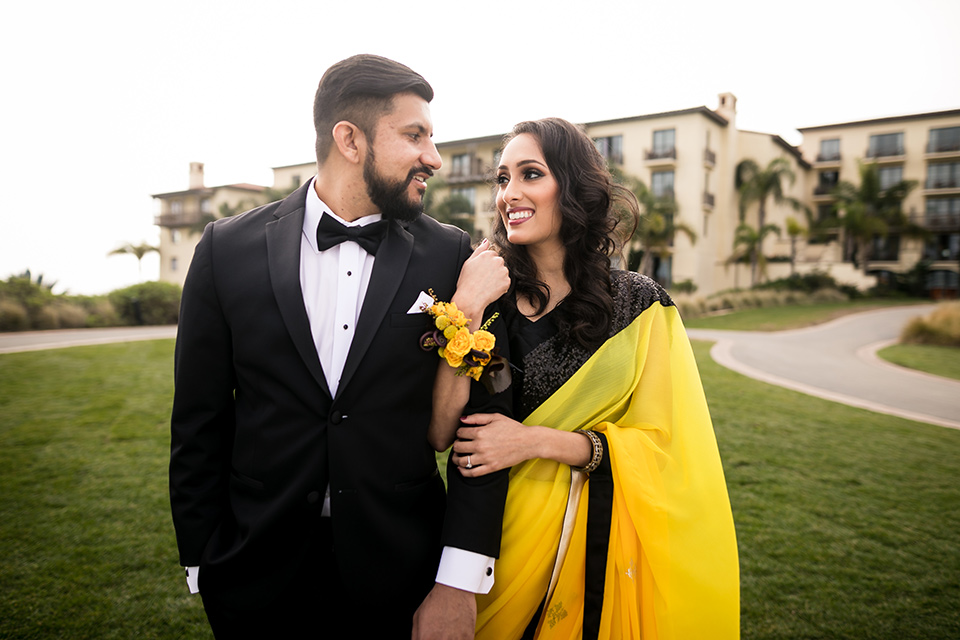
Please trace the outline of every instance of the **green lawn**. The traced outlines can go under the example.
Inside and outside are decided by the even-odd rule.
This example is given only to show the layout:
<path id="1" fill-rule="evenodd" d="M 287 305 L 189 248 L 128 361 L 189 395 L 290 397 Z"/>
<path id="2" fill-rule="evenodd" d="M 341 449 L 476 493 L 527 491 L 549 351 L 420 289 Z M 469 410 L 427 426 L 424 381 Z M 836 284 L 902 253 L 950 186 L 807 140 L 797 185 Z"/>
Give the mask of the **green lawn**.
<path id="1" fill-rule="evenodd" d="M 905 344 L 897 344 L 880 350 L 876 353 L 881 358 L 898 365 L 941 376 L 960 380 L 960 348 L 944 346 Z"/>
<path id="2" fill-rule="evenodd" d="M 960 638 L 960 488 L 956 481 L 956 460 L 960 459 L 960 432 L 858 410 L 759 383 L 723 369 L 709 360 L 707 343 L 695 345 L 721 448 L 737 526 L 742 572 L 743 638 Z M 199 598 L 188 596 L 177 560 L 166 490 L 167 424 L 172 386 L 172 340 L 0 355 L 0 594 L 0 638 L 209 638 Z"/>
<path id="3" fill-rule="evenodd" d="M 874 309 L 930 302 L 921 300 L 907 300 L 870 299 L 848 302 L 824 303 L 804 305 L 795 305 L 749 309 L 696 318 L 684 319 L 684 325 L 689 328 L 755 331 L 775 331 L 799 328 L 819 324 L 846 315 Z"/>

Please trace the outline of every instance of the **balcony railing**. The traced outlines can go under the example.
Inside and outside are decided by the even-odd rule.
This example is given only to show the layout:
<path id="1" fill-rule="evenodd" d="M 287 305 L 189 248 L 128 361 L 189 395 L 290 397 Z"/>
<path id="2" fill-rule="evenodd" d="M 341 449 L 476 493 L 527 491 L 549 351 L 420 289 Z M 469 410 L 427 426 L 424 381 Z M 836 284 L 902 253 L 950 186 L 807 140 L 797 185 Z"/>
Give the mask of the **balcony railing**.
<path id="1" fill-rule="evenodd" d="M 715 195 L 708 192 L 703 192 L 703 203 L 705 207 L 712 209 L 715 205 Z"/>
<path id="2" fill-rule="evenodd" d="M 899 157 L 904 155 L 904 151 L 903 147 L 882 147 L 884 148 L 868 149 L 864 157 L 873 159 L 891 157 Z"/>
<path id="3" fill-rule="evenodd" d="M 941 153 L 960 152 L 960 141 L 954 142 L 928 143 L 926 150 L 927 153 Z"/>
<path id="4" fill-rule="evenodd" d="M 716 153 L 709 149 L 704 149 L 704 162 L 708 165 L 712 166 L 716 164 Z"/>
<path id="5" fill-rule="evenodd" d="M 155 225 L 166 227 L 183 227 L 197 224 L 206 216 L 212 214 L 202 212 L 198 209 L 184 211 L 180 213 L 168 213 L 155 216 Z"/>
<path id="6" fill-rule="evenodd" d="M 928 213 L 924 216 L 923 224 L 929 231 L 951 231 L 960 230 L 960 213 Z"/>
<path id="7" fill-rule="evenodd" d="M 674 189 L 670 188 L 668 189 L 656 189 L 652 190 L 654 197 L 660 199 L 673 201 L 675 198 L 675 194 Z"/>
<path id="8" fill-rule="evenodd" d="M 814 195 L 817 196 L 831 195 L 832 191 L 836 188 L 837 184 L 818 184 L 814 189 Z"/>
<path id="9" fill-rule="evenodd" d="M 841 159 L 841 153 L 822 153 L 817 155 L 816 160 L 818 162 L 839 162 Z"/>
<path id="10" fill-rule="evenodd" d="M 960 187 L 960 180 L 954 179 L 932 179 L 928 178 L 925 184 L 925 189 L 955 189 Z"/>
<path id="11" fill-rule="evenodd" d="M 449 184 L 456 184 L 470 182 L 483 182 L 486 178 L 486 174 L 483 162 L 479 157 L 474 156 L 470 158 L 468 163 L 451 166 L 451 171 L 443 177 Z"/>
<path id="12" fill-rule="evenodd" d="M 672 147 L 668 149 L 650 150 L 645 150 L 645 160 L 649 160 L 676 159 L 676 147 Z"/>

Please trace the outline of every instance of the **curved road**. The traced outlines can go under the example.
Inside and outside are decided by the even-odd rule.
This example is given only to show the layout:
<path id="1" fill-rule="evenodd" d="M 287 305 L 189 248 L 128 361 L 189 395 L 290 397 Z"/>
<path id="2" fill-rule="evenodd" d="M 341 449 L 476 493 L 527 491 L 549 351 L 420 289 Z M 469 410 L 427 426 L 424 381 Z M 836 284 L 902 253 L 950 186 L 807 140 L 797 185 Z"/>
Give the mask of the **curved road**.
<path id="1" fill-rule="evenodd" d="M 902 368 L 882 361 L 874 355 L 876 350 L 895 341 L 903 326 L 913 317 L 928 314 L 935 305 L 923 305 L 877 310 L 846 316 L 828 323 L 804 329 L 776 332 L 760 332 L 689 329 L 690 338 L 716 341 L 710 355 L 720 364 L 749 377 L 841 403 L 937 425 L 960 429 L 960 382 Z M 171 338 L 176 336 L 176 326 L 161 326 L 28 332 L 0 334 L 0 354 L 16 352 L 125 341 Z"/>
<path id="2" fill-rule="evenodd" d="M 802 329 L 777 332 L 756 332 L 689 329 L 690 338 L 716 341 L 710 355 L 720 364 L 749 377 L 841 403 L 937 425 L 960 429 L 960 382 L 907 369 L 880 360 L 875 354 L 878 349 L 895 342 L 902 328 L 911 318 L 928 314 L 935 305 L 922 305 L 878 310 L 849 315 L 824 324 Z"/>

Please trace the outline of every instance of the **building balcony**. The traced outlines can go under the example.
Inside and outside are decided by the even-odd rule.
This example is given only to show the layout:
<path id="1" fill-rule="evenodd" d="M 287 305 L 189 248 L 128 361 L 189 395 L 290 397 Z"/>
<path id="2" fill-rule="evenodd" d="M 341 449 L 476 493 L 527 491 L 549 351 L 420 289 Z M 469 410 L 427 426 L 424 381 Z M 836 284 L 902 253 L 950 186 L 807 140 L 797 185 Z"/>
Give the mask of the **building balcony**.
<path id="1" fill-rule="evenodd" d="M 954 179 L 946 179 L 932 180 L 928 178 L 924 185 L 924 189 L 925 193 L 933 193 L 939 195 L 945 195 L 949 194 L 960 193 L 960 180 Z"/>
<path id="2" fill-rule="evenodd" d="M 715 195 L 711 193 L 705 191 L 703 194 L 703 205 L 705 210 L 712 211 L 715 206 Z"/>
<path id="3" fill-rule="evenodd" d="M 903 148 L 885 148 L 881 149 L 868 150 L 864 155 L 865 161 L 881 164 L 905 162 L 905 153 Z"/>
<path id="4" fill-rule="evenodd" d="M 471 157 L 468 163 L 458 164 L 451 163 L 449 172 L 443 171 L 441 175 L 445 181 L 449 184 L 481 183 L 486 181 L 488 170 L 483 164 L 482 160 L 477 157 Z"/>
<path id="5" fill-rule="evenodd" d="M 716 164 L 716 153 L 709 149 L 704 149 L 704 163 L 707 168 L 713 168 Z"/>
<path id="6" fill-rule="evenodd" d="M 925 159 L 943 159 L 956 157 L 960 157 L 960 142 L 955 143 L 944 143 L 934 144 L 928 143 L 925 155 Z"/>
<path id="7" fill-rule="evenodd" d="M 933 214 L 929 213 L 924 216 L 922 224 L 927 230 L 937 232 L 945 232 L 960 231 L 960 213 L 951 213 Z"/>
<path id="8" fill-rule="evenodd" d="M 841 162 L 841 156 L 839 153 L 825 154 L 820 153 L 816 157 L 815 164 L 818 168 L 823 167 L 840 166 Z"/>
<path id="9" fill-rule="evenodd" d="M 814 187 L 813 194 L 814 198 L 822 200 L 827 199 L 833 199 L 833 191 L 837 185 L 835 184 L 819 184 Z"/>
<path id="10" fill-rule="evenodd" d="M 201 212 L 198 208 L 194 210 L 189 210 L 178 213 L 166 213 L 155 216 L 155 220 L 154 224 L 158 226 L 174 228 L 191 226 L 197 224 L 206 217 L 213 214 Z"/>
<path id="11" fill-rule="evenodd" d="M 656 150 L 645 150 L 644 154 L 646 165 L 675 165 L 677 156 L 675 146 L 668 149 Z"/>
<path id="12" fill-rule="evenodd" d="M 663 200 L 674 201 L 675 199 L 675 191 L 671 188 L 669 189 L 661 189 L 653 190 L 653 196 L 657 199 Z"/>

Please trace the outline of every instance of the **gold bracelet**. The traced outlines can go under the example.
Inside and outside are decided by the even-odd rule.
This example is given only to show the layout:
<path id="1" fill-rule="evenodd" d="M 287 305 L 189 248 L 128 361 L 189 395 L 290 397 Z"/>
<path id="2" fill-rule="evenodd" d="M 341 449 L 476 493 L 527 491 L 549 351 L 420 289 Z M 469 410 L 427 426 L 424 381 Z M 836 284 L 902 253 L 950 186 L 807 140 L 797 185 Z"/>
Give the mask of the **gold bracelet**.
<path id="1" fill-rule="evenodd" d="M 592 443 L 593 448 L 592 457 L 588 464 L 582 467 L 572 466 L 573 469 L 589 474 L 598 468 L 602 460 L 603 454 L 603 448 L 601 439 L 595 432 L 588 430 L 576 430 L 575 432 L 583 435 L 589 439 Z"/>

